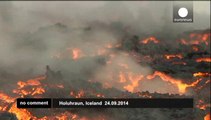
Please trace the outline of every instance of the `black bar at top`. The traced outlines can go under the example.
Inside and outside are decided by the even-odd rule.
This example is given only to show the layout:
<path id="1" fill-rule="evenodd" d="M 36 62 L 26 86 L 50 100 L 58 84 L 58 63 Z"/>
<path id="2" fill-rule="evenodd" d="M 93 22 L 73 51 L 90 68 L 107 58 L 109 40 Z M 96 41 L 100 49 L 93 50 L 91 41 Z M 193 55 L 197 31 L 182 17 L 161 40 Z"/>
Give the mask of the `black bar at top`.
<path id="1" fill-rule="evenodd" d="M 159 99 L 155 98 L 145 99 L 141 98 L 127 99 L 116 99 L 108 98 L 110 99 L 104 98 L 100 99 L 96 98 L 92 99 L 90 98 L 84 99 L 86 98 L 76 98 L 66 99 L 62 99 L 56 98 L 58 99 L 53 99 L 53 107 L 56 108 L 193 108 L 193 98 L 173 98 L 167 99 L 161 98 Z M 89 105 L 92 103 L 99 103 L 95 105 Z M 77 105 L 74 104 L 77 103 Z M 85 104 L 88 103 L 90 104 Z"/>

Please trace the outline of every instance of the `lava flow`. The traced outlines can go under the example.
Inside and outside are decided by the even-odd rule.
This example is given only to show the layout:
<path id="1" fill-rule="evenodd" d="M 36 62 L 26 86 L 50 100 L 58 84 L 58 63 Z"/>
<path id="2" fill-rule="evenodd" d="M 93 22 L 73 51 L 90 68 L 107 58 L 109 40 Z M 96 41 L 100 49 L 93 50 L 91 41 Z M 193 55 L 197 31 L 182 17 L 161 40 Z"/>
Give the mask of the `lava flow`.
<path id="1" fill-rule="evenodd" d="M 211 76 L 211 73 L 201 72 L 196 72 L 198 73 L 194 73 L 193 76 L 196 77 L 207 77 Z"/>
<path id="2" fill-rule="evenodd" d="M 168 54 L 170 55 L 165 55 L 165 58 L 168 59 L 177 58 L 182 59 L 184 57 L 180 54 Z"/>
<path id="3" fill-rule="evenodd" d="M 102 42 L 96 41 L 92 41 L 92 36 L 88 42 L 82 39 L 83 43 L 70 45 L 72 44 L 63 45 L 68 49 L 60 49 L 50 53 L 47 60 L 42 64 L 37 66 L 22 74 L 22 68 L 20 74 L 16 74 L 10 73 L 11 68 L 7 70 L 0 70 L 0 118 L 7 117 L 22 120 L 125 120 L 148 119 L 154 119 L 158 116 L 164 116 L 168 114 L 166 119 L 175 120 L 181 119 L 190 120 L 195 113 L 199 119 L 210 120 L 209 102 L 210 94 L 209 88 L 210 86 L 210 81 L 209 77 L 211 76 L 209 64 L 211 60 L 208 56 L 210 53 L 208 48 L 210 35 L 207 31 L 192 31 L 189 33 L 185 33 L 179 36 L 179 43 L 171 46 L 165 42 L 165 37 L 159 37 L 159 39 L 153 36 L 143 35 L 133 35 L 125 33 L 124 37 L 114 36 L 119 40 Z M 17 108 L 16 103 L 17 98 L 102 98 L 187 98 L 194 98 L 194 108 L 189 110 L 173 108 L 166 111 L 158 108 L 146 109 L 108 109 L 82 109 L 78 108 L 60 109 L 21 109 Z M 21 79 L 28 78 L 30 72 L 30 76 L 36 75 L 36 69 L 47 64 L 46 73 L 31 79 Z M 88 39 L 88 35 L 93 34 L 91 30 L 96 28 L 86 28 L 81 34 L 84 32 L 86 36 L 81 38 Z M 111 39 L 114 37 L 104 38 L 104 34 L 100 34 L 101 39 Z M 49 56 L 57 59 L 50 61 Z M 59 71 L 52 70 L 49 66 L 59 70 Z M 172 38 L 173 42 L 178 40 L 178 38 Z M 114 33 L 110 28 L 107 31 Z M 116 33 L 124 33 L 124 30 Z M 13 68 L 20 67 L 21 66 L 18 65 Z M 62 25 L 56 25 L 57 27 Z M 40 57 L 39 59 L 44 60 Z"/>
<path id="4" fill-rule="evenodd" d="M 204 118 L 204 120 L 210 120 L 210 113 L 208 113 Z"/>
<path id="5" fill-rule="evenodd" d="M 198 58 L 197 57 L 196 62 L 211 62 L 211 58 Z"/>
<path id="6" fill-rule="evenodd" d="M 205 45 L 208 45 L 210 41 L 209 42 L 210 34 L 211 33 L 203 33 L 205 34 L 197 33 L 191 33 L 187 39 L 181 39 L 181 41 L 179 41 L 183 44 L 187 45 L 191 44 L 192 45 L 198 45 L 202 43 L 205 43 Z"/>
<path id="7" fill-rule="evenodd" d="M 157 43 L 161 42 L 153 36 L 147 38 L 145 39 L 140 41 L 140 43 L 144 44 L 148 44 L 150 42 Z"/>
<path id="8" fill-rule="evenodd" d="M 176 85 L 178 88 L 180 93 L 183 94 L 186 92 L 186 88 L 188 87 L 192 87 L 196 85 L 200 80 L 198 80 L 190 84 L 182 83 L 182 80 L 173 78 L 172 77 L 167 75 L 164 73 L 157 71 L 155 71 L 153 75 L 149 75 L 148 74 L 147 79 L 153 79 L 157 76 L 158 76 L 163 80 L 171 83 Z"/>

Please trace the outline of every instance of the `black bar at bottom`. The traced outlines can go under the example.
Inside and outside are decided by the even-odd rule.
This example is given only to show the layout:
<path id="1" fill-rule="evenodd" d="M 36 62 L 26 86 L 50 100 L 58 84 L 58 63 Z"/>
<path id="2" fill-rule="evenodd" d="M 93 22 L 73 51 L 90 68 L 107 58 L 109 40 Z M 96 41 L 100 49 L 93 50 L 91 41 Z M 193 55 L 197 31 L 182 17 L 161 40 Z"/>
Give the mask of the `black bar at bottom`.
<path id="1" fill-rule="evenodd" d="M 51 108 L 51 99 L 49 98 L 40 98 L 42 99 L 38 98 L 18 98 L 17 101 L 17 108 Z"/>
<path id="2" fill-rule="evenodd" d="M 66 99 L 62 99 L 56 98 L 58 99 L 53 99 L 53 107 L 56 108 L 193 108 L 193 98 L 172 98 L 166 99 L 162 98 L 158 99 L 156 98 L 144 99 L 140 98 L 128 99 L 122 99 L 104 98 L 100 99 L 96 98 L 92 99 L 90 98 L 84 99 L 86 98 L 76 98 Z"/>

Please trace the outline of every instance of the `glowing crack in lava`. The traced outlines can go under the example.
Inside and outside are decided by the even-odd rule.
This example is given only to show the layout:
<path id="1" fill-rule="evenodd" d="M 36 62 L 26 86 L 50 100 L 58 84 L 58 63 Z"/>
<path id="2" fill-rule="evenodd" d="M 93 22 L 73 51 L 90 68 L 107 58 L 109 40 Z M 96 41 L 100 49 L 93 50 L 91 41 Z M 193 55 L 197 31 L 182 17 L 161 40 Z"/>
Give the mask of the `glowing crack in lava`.
<path id="1" fill-rule="evenodd" d="M 197 57 L 196 62 L 211 62 L 211 58 L 198 58 Z"/>
<path id="2" fill-rule="evenodd" d="M 0 100 L 2 100 L 8 103 L 10 103 L 14 102 L 14 98 L 11 97 L 3 93 L 0 93 Z"/>
<path id="3" fill-rule="evenodd" d="M 139 81 L 141 81 L 144 77 L 145 76 L 141 75 L 134 74 L 130 72 L 127 74 L 122 74 L 122 73 L 121 71 L 119 82 L 122 83 L 126 82 L 126 77 L 127 77 L 130 83 L 129 84 L 124 86 L 123 88 L 128 91 L 131 92 L 135 92 L 135 87 L 136 89 L 139 85 Z"/>
<path id="4" fill-rule="evenodd" d="M 196 77 L 207 77 L 211 76 L 211 74 L 210 73 L 202 72 L 196 72 L 198 73 L 194 73 L 193 76 Z"/>
<path id="5" fill-rule="evenodd" d="M 18 88 L 13 90 L 13 94 L 14 93 L 18 94 L 23 97 L 24 96 L 28 95 L 32 95 L 33 96 L 37 94 L 41 94 L 45 93 L 45 89 L 41 86 L 40 80 L 43 80 L 47 77 L 43 76 L 42 76 L 32 79 L 27 80 L 26 82 L 20 81 L 17 82 Z M 30 86 L 32 87 L 27 87 Z"/>
<path id="6" fill-rule="evenodd" d="M 167 60 L 168 58 L 168 60 L 173 58 L 177 58 L 182 59 L 183 58 L 182 54 L 167 54 L 169 55 L 164 55 Z"/>
<path id="7" fill-rule="evenodd" d="M 156 44 L 160 42 L 160 41 L 153 36 L 150 37 L 140 41 L 140 43 L 144 44 L 148 44 L 150 42 L 156 43 Z"/>
<path id="8" fill-rule="evenodd" d="M 147 76 L 147 79 L 153 79 L 157 76 L 158 76 L 164 81 L 166 81 L 176 85 L 178 88 L 180 93 L 183 94 L 186 92 L 186 88 L 188 87 L 192 87 L 196 85 L 200 80 L 200 79 L 190 84 L 183 83 L 182 80 L 173 78 L 170 76 L 168 76 L 168 75 L 164 73 L 159 71 L 155 71 L 154 74 L 150 75 Z"/>

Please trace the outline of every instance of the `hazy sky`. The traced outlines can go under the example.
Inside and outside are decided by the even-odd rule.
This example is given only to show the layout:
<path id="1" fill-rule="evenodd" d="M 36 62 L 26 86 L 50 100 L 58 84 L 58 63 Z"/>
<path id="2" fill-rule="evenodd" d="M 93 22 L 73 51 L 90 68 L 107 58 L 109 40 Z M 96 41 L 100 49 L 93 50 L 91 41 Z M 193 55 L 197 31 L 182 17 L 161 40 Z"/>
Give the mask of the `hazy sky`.
<path id="1" fill-rule="evenodd" d="M 165 15 L 171 17 L 173 13 L 172 8 L 173 2 L 171 1 L 166 2 L 162 1 L 103 1 L 46 1 L 41 2 L 39 1 L 14 1 L 10 2 L 6 2 L 1 2 L 0 9 L 0 14 L 4 13 L 1 11 L 6 11 L 4 16 L 10 16 L 11 20 L 16 21 L 14 28 L 21 29 L 20 25 L 32 29 L 36 29 L 40 27 L 40 26 L 44 26 L 60 22 L 67 24 L 79 21 L 80 19 L 80 24 L 76 25 L 82 25 L 81 21 L 101 20 L 99 21 L 107 20 L 109 21 L 111 17 L 119 15 L 122 22 L 130 25 L 139 21 L 138 25 L 139 24 L 147 24 L 151 25 L 151 21 L 154 23 L 164 24 L 161 18 L 166 14 L 166 9 L 169 13 L 169 15 Z M 210 5 L 209 1 L 204 1 L 200 2 L 198 1 L 194 1 L 194 17 L 197 17 L 194 24 L 201 24 L 196 26 L 196 28 L 204 27 L 208 26 L 209 22 L 207 22 L 210 15 Z M 140 16 L 146 17 L 146 23 L 144 21 Z M 169 23 L 171 23 L 173 19 L 169 18 Z M 157 19 L 156 21 L 147 19 Z M 2 16 L 0 15 L 0 23 Z M 201 15 L 195 15 L 199 13 Z M 206 25 L 200 25 L 204 23 Z M 146 26 L 149 27 L 151 26 Z"/>

